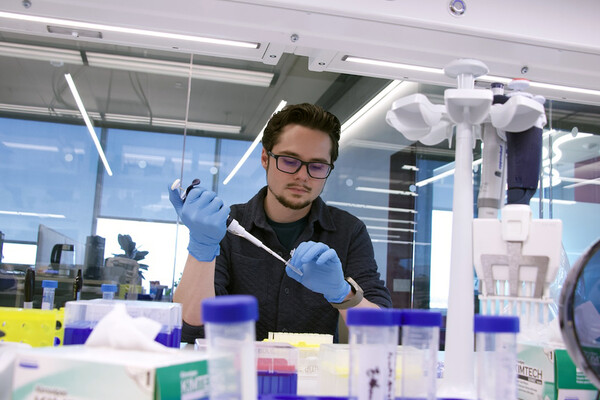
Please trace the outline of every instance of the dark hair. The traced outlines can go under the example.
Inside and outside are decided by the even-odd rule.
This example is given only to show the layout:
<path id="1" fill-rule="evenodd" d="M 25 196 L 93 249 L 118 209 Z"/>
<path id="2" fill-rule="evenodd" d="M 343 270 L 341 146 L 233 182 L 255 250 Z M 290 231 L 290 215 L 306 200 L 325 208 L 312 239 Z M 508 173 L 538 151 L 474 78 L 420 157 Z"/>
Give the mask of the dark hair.
<path id="1" fill-rule="evenodd" d="M 290 124 L 295 124 L 312 129 L 322 131 L 328 134 L 332 142 L 331 157 L 331 164 L 337 159 L 338 155 L 341 125 L 339 120 L 336 116 L 319 106 L 307 103 L 292 105 L 287 105 L 283 109 L 272 116 L 264 130 L 262 141 L 263 147 L 270 152 L 277 142 L 283 128 Z"/>

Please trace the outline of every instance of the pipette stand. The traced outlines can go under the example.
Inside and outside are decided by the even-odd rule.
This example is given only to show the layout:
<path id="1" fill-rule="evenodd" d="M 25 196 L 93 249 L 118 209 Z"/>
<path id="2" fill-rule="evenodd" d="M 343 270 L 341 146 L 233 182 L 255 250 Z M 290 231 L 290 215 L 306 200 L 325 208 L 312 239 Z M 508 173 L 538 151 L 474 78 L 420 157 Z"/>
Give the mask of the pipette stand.
<path id="1" fill-rule="evenodd" d="M 491 90 L 474 88 L 474 79 L 487 73 L 489 69 L 481 61 L 469 59 L 460 59 L 452 62 L 444 68 L 446 75 L 457 79 L 457 89 L 446 89 L 444 105 L 434 105 L 423 95 L 417 94 L 396 100 L 386 115 L 386 121 L 410 140 L 417 140 L 426 145 L 436 144 L 447 138 L 450 142 L 452 134 L 451 126 L 456 125 L 455 164 L 453 199 L 453 213 L 448 309 L 446 322 L 445 373 L 437 395 L 441 397 L 456 397 L 467 399 L 475 399 L 474 368 L 474 346 L 473 323 L 474 314 L 473 231 L 473 192 L 472 175 L 473 149 L 476 139 L 473 135 L 484 121 L 498 122 L 504 129 L 513 128 L 513 124 L 530 127 L 544 111 L 543 106 L 531 99 L 514 100 L 508 108 L 492 106 L 493 94 Z M 489 115 L 494 108 L 494 119 Z M 529 112 L 532 107 L 535 112 Z"/>
<path id="2" fill-rule="evenodd" d="M 480 279 L 480 313 L 485 314 L 511 315 L 520 316 L 521 332 L 533 330 L 549 322 L 549 307 L 552 302 L 549 295 L 549 286 L 555 278 L 560 262 L 561 253 L 562 221 L 553 219 L 533 220 L 529 206 L 513 204 L 503 206 L 501 220 L 480 218 L 473 220 L 474 260 L 475 268 Z"/>

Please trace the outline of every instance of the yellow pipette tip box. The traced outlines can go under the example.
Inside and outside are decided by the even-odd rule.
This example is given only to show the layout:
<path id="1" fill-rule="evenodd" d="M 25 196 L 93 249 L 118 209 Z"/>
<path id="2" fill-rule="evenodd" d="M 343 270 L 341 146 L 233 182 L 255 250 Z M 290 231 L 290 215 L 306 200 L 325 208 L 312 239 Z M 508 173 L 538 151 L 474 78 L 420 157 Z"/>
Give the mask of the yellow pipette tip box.
<path id="1" fill-rule="evenodd" d="M 64 337 L 64 309 L 43 310 L 6 307 L 0 307 L 0 341 L 23 343 L 29 344 L 33 347 L 40 347 L 61 345 Z"/>

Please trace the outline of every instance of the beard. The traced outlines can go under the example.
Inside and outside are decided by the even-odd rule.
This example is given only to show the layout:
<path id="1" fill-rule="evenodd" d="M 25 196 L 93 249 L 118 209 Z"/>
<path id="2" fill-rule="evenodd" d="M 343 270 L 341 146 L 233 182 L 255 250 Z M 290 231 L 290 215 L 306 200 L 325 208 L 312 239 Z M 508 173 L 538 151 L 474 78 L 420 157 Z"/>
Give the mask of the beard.
<path id="1" fill-rule="evenodd" d="M 281 196 L 275 193 L 274 192 L 271 188 L 272 187 L 268 187 L 268 189 L 273 195 L 278 202 L 283 206 L 290 209 L 295 210 L 300 210 L 308 206 L 312 203 L 312 200 L 307 200 L 300 202 L 293 202 L 287 199 L 283 196 Z"/>

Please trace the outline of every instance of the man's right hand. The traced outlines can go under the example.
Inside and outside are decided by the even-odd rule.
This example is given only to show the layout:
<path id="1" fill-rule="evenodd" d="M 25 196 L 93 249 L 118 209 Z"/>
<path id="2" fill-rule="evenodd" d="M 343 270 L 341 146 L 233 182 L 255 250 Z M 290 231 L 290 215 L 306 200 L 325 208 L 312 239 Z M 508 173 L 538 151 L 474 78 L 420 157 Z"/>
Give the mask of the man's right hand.
<path id="1" fill-rule="evenodd" d="M 169 187 L 169 198 L 175 209 L 180 219 L 190 232 L 190 236 L 188 250 L 193 257 L 199 261 L 212 261 L 219 253 L 220 247 L 219 243 L 226 234 L 226 223 L 230 210 L 215 193 L 204 188 L 197 186 L 190 190 L 186 198 L 185 202 L 181 199 L 179 189 Z"/>

